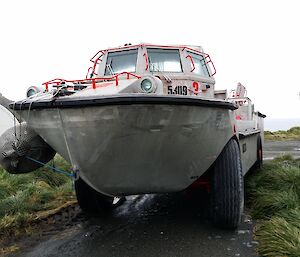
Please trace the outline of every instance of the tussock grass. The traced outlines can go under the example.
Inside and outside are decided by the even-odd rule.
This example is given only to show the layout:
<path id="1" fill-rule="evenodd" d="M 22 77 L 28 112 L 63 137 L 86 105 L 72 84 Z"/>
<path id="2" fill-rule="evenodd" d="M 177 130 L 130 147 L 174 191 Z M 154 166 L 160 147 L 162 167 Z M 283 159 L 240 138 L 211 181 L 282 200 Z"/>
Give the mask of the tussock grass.
<path id="1" fill-rule="evenodd" d="M 259 242 L 259 252 L 261 256 L 276 257 L 281 256 L 300 257 L 300 231 L 299 227 L 295 226 L 289 222 L 285 219 L 280 217 L 276 217 L 264 222 L 256 228 L 255 237 Z"/>
<path id="2" fill-rule="evenodd" d="M 284 140 L 300 140 L 300 127 L 293 127 L 286 131 L 284 130 L 275 131 L 277 132 L 266 131 L 264 132 L 264 136 L 265 140 L 279 141 Z"/>
<path id="3" fill-rule="evenodd" d="M 256 200 L 254 201 L 252 214 L 254 218 L 258 219 L 269 218 L 274 216 L 281 212 L 289 211 L 291 209 L 297 208 L 299 204 L 299 199 L 296 193 L 292 190 L 286 191 L 288 192 L 283 191 L 279 193 L 273 190 L 269 190 L 259 189 L 256 194 Z"/>
<path id="4" fill-rule="evenodd" d="M 283 257 L 287 256 L 300 257 L 300 160 L 296 160 L 287 155 L 278 158 L 265 164 L 263 168 L 250 175 L 247 179 L 247 185 L 248 201 L 251 208 L 252 216 L 259 220 L 258 224 L 255 231 L 255 238 L 259 243 L 258 249 L 260 256 L 271 257 Z"/>
<path id="5" fill-rule="evenodd" d="M 26 233 L 26 227 L 29 223 L 37 218 L 38 213 L 54 209 L 68 201 L 75 199 L 71 179 L 64 175 L 56 173 L 45 168 L 40 169 L 31 173 L 16 175 L 10 174 L 0 168 L 0 238 L 8 234 L 18 235 L 21 231 Z M 61 169 L 66 170 L 70 170 L 70 165 L 60 157 L 56 155 L 54 164 Z"/>

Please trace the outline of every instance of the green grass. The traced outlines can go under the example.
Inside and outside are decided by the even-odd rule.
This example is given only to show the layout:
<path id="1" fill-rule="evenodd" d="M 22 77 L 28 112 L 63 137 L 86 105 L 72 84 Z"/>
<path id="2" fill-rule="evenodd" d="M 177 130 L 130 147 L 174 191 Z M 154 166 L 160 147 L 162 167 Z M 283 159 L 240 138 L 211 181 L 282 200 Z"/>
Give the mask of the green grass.
<path id="1" fill-rule="evenodd" d="M 275 131 L 277 132 L 266 131 L 264 132 L 264 136 L 265 140 L 274 141 L 292 140 L 300 140 L 300 127 L 293 127 L 286 131 L 284 130 Z"/>
<path id="2" fill-rule="evenodd" d="M 290 222 L 284 218 L 278 217 L 274 217 L 258 226 L 256 233 L 256 237 L 259 242 L 259 252 L 261 256 L 275 256 L 273 257 L 285 256 L 300 257 L 300 231 L 299 227 L 294 225 Z M 299 219 L 298 222 L 299 225 Z"/>
<path id="3" fill-rule="evenodd" d="M 248 203 L 251 208 L 251 212 L 254 219 L 258 219 L 258 224 L 255 231 L 255 238 L 259 243 L 258 249 L 260 256 L 270 257 L 291 256 L 293 257 L 300 256 L 300 160 L 296 160 L 289 156 L 283 156 L 265 164 L 262 169 L 254 172 L 246 179 L 247 185 L 246 191 L 248 196 Z"/>
<path id="4" fill-rule="evenodd" d="M 26 226 L 38 216 L 38 214 L 54 209 L 68 201 L 75 199 L 71 181 L 71 179 L 64 175 L 53 172 L 46 168 L 41 168 L 31 173 L 16 175 L 10 174 L 0 168 L 0 237 L 4 237 L 8 234 L 14 234 L 23 233 Z M 58 155 L 53 163 L 61 169 L 66 170 L 70 170 L 70 165 L 60 157 Z"/>

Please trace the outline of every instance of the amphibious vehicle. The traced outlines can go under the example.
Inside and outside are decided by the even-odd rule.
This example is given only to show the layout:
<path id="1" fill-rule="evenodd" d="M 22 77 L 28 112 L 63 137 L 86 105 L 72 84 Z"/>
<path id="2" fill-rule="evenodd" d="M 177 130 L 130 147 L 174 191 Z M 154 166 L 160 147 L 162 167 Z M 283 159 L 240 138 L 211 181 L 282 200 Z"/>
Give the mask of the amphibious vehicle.
<path id="1" fill-rule="evenodd" d="M 1 155 L 0 162 L 5 169 L 12 173 L 30 172 L 51 159 L 56 152 L 70 162 L 76 175 L 75 186 L 78 201 L 83 211 L 96 212 L 112 209 L 125 196 L 136 194 L 178 192 L 196 185 L 205 187 L 210 193 L 210 204 L 212 220 L 217 225 L 229 228 L 236 228 L 240 223 L 244 199 L 244 188 L 243 177 L 251 167 L 262 165 L 263 129 L 263 114 L 256 112 L 250 99 L 246 96 L 245 87 L 239 83 L 236 90 L 228 97 L 226 90 L 215 90 L 215 67 L 209 55 L 203 52 L 202 47 L 188 46 L 173 46 L 142 44 L 129 45 L 121 47 L 101 50 L 91 58 L 92 65 L 89 69 L 85 79 L 76 80 L 54 79 L 46 82 L 41 86 L 33 86 L 27 89 L 27 99 L 10 104 L 11 109 L 18 114 L 19 124 L 3 133 L 0 143 Z M 31 164 L 32 160 L 36 160 L 35 165 Z"/>

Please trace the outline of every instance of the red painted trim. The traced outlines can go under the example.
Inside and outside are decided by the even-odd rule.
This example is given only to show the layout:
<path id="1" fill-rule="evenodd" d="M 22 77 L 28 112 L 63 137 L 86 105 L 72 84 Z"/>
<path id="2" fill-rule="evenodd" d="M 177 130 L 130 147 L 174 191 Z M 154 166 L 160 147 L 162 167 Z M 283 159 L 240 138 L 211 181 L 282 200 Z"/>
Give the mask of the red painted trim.
<path id="1" fill-rule="evenodd" d="M 145 57 L 146 65 L 145 71 L 146 70 L 147 71 L 149 67 L 148 54 L 146 52 L 142 55 Z"/>
<path id="2" fill-rule="evenodd" d="M 88 79 L 88 74 L 89 76 L 90 71 L 92 68 L 93 67 L 89 67 L 86 75 L 86 79 Z"/>
<path id="3" fill-rule="evenodd" d="M 92 62 L 94 62 L 93 58 L 94 59 L 100 52 L 102 57 L 107 51 L 108 50 L 99 50 L 90 60 Z M 97 57 L 97 59 L 98 59 L 98 58 Z"/>
<path id="4" fill-rule="evenodd" d="M 205 56 L 210 56 L 208 54 L 200 51 L 196 49 L 191 48 L 187 46 L 181 45 L 177 46 L 163 45 L 145 44 L 140 44 L 136 45 L 132 45 L 120 47 L 115 48 L 111 48 L 103 50 L 98 51 L 91 59 L 91 60 L 95 58 L 95 56 L 101 52 L 112 51 L 128 49 L 132 49 L 142 47 L 152 47 L 163 48 L 176 49 L 180 48 L 184 50 L 185 49 L 186 49 L 193 52 L 199 53 Z"/>
<path id="5" fill-rule="evenodd" d="M 128 49 L 133 49 L 141 47 L 150 47 L 148 48 L 154 47 L 161 48 L 176 49 L 180 48 L 183 50 L 187 49 L 188 50 L 194 52 L 199 53 L 205 56 L 205 57 L 209 56 L 208 54 L 200 51 L 196 49 L 191 48 L 186 46 L 180 46 L 182 45 L 177 46 L 163 45 L 143 44 L 139 44 L 137 45 L 132 45 L 120 47 L 115 48 L 111 48 L 103 50 L 99 50 L 90 60 L 93 62 L 94 62 L 93 60 L 99 53 L 103 53 L 103 54 L 108 51 L 114 51 Z"/>
<path id="6" fill-rule="evenodd" d="M 216 74 L 216 69 L 213 62 L 212 61 L 210 56 L 208 55 L 205 57 L 206 61 L 207 64 L 211 63 L 213 70 L 214 70 L 212 74 L 210 75 L 213 76 Z"/>
<path id="7" fill-rule="evenodd" d="M 141 47 L 141 48 L 145 47 L 149 47 L 149 48 L 153 47 L 158 48 L 177 49 L 180 48 L 183 52 L 183 50 L 187 50 L 195 53 L 200 54 L 206 59 L 206 63 L 209 64 L 210 62 L 213 69 L 213 70 L 212 74 L 209 76 L 214 76 L 216 73 L 216 69 L 213 63 L 209 54 L 205 53 L 187 46 L 181 45 L 177 46 L 163 45 L 144 44 L 140 44 L 136 45 L 131 45 L 115 48 L 111 48 L 103 50 L 100 50 L 89 60 L 94 63 L 93 72 L 95 72 L 96 66 L 98 63 L 99 65 L 98 61 L 103 61 L 100 59 L 106 52 L 111 51 L 115 51 L 127 49 L 135 49 Z M 99 55 L 100 56 L 96 58 L 97 55 Z M 149 67 L 149 64 L 147 68 L 146 71 Z"/>
<path id="8" fill-rule="evenodd" d="M 191 55 L 187 55 L 186 58 L 190 58 L 193 68 L 192 69 L 190 72 L 193 72 L 195 70 L 195 66 L 193 58 Z"/>
<path id="9" fill-rule="evenodd" d="M 129 72 L 123 72 L 121 73 L 120 73 L 110 77 L 103 77 L 86 79 L 74 80 L 68 80 L 57 78 L 43 83 L 42 85 L 45 85 L 46 88 L 46 90 L 49 85 L 55 86 L 59 86 L 62 82 L 79 83 L 88 84 L 92 84 L 93 89 L 97 88 L 96 87 L 96 83 L 100 83 L 101 82 L 115 80 L 115 85 L 118 86 L 119 84 L 119 77 L 122 75 L 126 75 L 126 79 L 130 79 L 130 77 L 136 78 L 139 79 L 142 77 Z"/>

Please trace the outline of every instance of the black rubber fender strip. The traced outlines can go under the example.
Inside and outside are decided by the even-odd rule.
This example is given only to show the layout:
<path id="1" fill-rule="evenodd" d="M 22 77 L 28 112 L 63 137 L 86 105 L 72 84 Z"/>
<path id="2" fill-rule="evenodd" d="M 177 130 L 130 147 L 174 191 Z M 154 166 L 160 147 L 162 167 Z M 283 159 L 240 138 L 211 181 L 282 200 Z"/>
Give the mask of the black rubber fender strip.
<path id="1" fill-rule="evenodd" d="M 236 104 L 230 102 L 206 99 L 200 99 L 196 97 L 189 97 L 167 96 L 134 96 L 102 96 L 98 97 L 72 98 L 65 97 L 52 100 L 45 101 L 34 101 L 30 100 L 24 101 L 19 101 L 9 105 L 11 109 L 20 110 L 37 109 L 60 108 L 78 108 L 92 106 L 100 106 L 123 105 L 153 104 L 164 105 L 174 105 L 197 106 L 202 106 L 216 108 L 221 108 L 225 109 L 234 110 L 238 108 Z"/>

